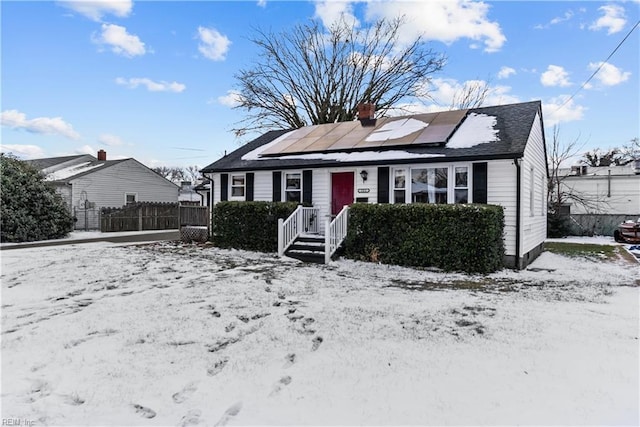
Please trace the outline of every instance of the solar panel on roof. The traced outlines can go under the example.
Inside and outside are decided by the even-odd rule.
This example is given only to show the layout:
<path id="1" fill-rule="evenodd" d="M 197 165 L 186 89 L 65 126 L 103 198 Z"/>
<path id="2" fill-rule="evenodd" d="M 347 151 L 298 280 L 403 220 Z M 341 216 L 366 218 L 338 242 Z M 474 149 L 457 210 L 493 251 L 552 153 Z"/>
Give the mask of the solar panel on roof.
<path id="1" fill-rule="evenodd" d="M 357 121 L 336 123 L 311 126 L 303 128 L 289 134 L 281 141 L 263 151 L 259 156 L 272 156 L 309 153 L 361 150 L 372 148 L 443 144 L 448 140 L 467 113 L 467 110 L 420 114 L 406 117 L 392 117 L 379 119 L 374 127 L 363 126 Z"/>

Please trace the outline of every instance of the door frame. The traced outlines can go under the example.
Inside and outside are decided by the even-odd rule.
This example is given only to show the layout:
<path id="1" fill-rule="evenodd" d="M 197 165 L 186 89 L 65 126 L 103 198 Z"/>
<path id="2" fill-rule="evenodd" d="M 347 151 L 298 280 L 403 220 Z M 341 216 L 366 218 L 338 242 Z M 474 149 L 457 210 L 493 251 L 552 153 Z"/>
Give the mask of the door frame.
<path id="1" fill-rule="evenodd" d="M 352 174 L 352 200 L 350 204 L 355 203 L 356 185 L 356 171 L 352 169 L 350 170 L 346 170 L 330 171 L 330 189 L 329 212 L 331 217 L 334 217 L 336 214 L 333 213 L 333 197 L 334 189 L 333 176 L 336 174 Z"/>

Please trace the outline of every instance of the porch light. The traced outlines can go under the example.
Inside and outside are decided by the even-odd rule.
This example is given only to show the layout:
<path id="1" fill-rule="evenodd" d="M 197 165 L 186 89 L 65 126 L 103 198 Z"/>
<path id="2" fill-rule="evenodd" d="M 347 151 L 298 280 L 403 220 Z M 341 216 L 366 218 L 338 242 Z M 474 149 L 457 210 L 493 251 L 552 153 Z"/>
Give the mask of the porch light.
<path id="1" fill-rule="evenodd" d="M 366 181 L 368 177 L 368 171 L 366 170 L 362 170 L 360 173 L 360 175 L 363 181 Z"/>

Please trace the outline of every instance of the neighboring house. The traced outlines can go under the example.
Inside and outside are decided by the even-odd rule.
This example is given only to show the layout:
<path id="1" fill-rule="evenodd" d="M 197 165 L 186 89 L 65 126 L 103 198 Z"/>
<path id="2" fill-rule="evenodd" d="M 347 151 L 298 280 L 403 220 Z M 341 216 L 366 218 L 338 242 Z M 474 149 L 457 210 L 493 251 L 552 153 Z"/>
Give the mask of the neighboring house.
<path id="1" fill-rule="evenodd" d="M 210 206 L 210 183 L 198 178 L 195 183 L 188 181 L 182 181 L 181 183 L 179 195 L 179 201 L 181 205 L 200 206 Z"/>
<path id="2" fill-rule="evenodd" d="M 484 203 L 500 205 L 505 209 L 505 265 L 523 268 L 541 252 L 546 235 L 547 166 L 545 142 L 540 101 L 508 105 L 373 119 L 372 114 L 357 121 L 310 126 L 294 130 L 270 131 L 203 169 L 204 175 L 213 181 L 211 197 L 212 204 L 227 200 L 293 201 L 312 205 L 318 209 L 321 217 L 332 218 L 345 206 L 355 202 L 370 203 Z M 474 230 L 460 230 L 470 234 Z"/>
<path id="3" fill-rule="evenodd" d="M 583 165 L 562 169 L 558 171 L 564 191 L 575 195 L 585 200 L 585 204 L 570 202 L 566 207 L 573 220 L 575 227 L 574 232 L 580 234 L 584 233 L 593 234 L 612 235 L 618 224 L 625 220 L 636 219 L 640 217 L 640 160 L 636 160 L 620 166 L 608 166 L 594 167 Z"/>
<path id="4" fill-rule="evenodd" d="M 97 159 L 90 155 L 84 155 L 39 159 L 27 161 L 42 171 L 46 180 L 51 182 L 67 203 L 70 211 L 77 219 L 76 228 L 99 228 L 97 221 L 99 209 L 103 207 L 117 207 L 136 202 L 158 202 L 177 203 L 179 187 L 134 159 L 107 160 L 105 150 L 99 150 Z"/>
<path id="5" fill-rule="evenodd" d="M 211 204 L 211 184 L 208 180 L 207 182 L 203 182 L 199 183 L 194 187 L 194 191 L 199 194 L 202 198 L 202 205 L 209 207 Z"/>
<path id="6" fill-rule="evenodd" d="M 190 181 L 181 181 L 178 199 L 180 204 L 184 206 L 204 206 L 205 200 L 204 198 L 205 196 L 197 190 L 197 184 L 194 184 Z"/>

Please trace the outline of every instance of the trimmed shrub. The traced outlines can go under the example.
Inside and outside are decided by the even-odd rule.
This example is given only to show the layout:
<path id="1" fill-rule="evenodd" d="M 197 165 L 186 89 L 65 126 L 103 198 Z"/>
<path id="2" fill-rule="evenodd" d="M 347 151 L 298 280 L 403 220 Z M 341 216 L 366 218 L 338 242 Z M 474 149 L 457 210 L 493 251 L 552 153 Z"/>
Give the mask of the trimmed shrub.
<path id="1" fill-rule="evenodd" d="M 504 244 L 503 239 L 504 215 L 501 207 L 490 205 L 449 205 L 415 204 L 400 205 L 384 204 L 354 204 L 349 211 L 349 225 L 347 237 L 345 241 L 345 256 L 354 259 L 414 267 L 434 267 L 449 271 L 457 271 L 479 273 L 492 272 L 503 268 Z"/>
<path id="2" fill-rule="evenodd" d="M 61 238 L 66 236 L 73 228 L 73 220 L 62 197 L 45 181 L 39 171 L 32 166 L 9 155 L 0 154 L 1 195 L 0 216 L 1 220 L 0 233 L 2 242 L 22 242 Z"/>
<path id="3" fill-rule="evenodd" d="M 247 202 L 239 202 L 227 201 L 216 204 L 212 211 L 212 242 L 219 247 L 240 249 L 263 252 L 276 252 L 278 241 L 277 225 L 279 217 L 285 219 L 294 212 L 299 204 L 290 202 L 263 202 L 259 201 Z"/>
<path id="4" fill-rule="evenodd" d="M 565 237 L 572 234 L 570 217 L 569 215 L 556 212 L 549 211 L 547 214 L 547 237 L 552 238 L 556 238 Z"/>

